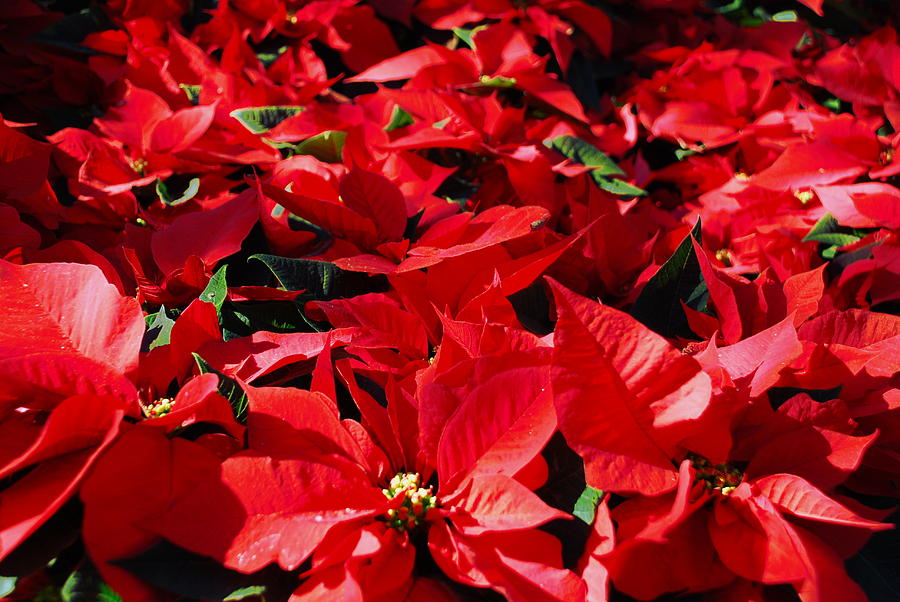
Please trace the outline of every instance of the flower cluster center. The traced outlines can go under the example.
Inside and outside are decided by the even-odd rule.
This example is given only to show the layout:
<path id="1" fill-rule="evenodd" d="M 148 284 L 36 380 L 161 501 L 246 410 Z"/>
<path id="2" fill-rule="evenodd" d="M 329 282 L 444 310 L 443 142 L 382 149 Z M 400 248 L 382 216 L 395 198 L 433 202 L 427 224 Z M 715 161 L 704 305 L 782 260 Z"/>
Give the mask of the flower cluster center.
<path id="1" fill-rule="evenodd" d="M 169 413 L 172 409 L 175 403 L 174 399 L 170 398 L 161 398 L 143 407 L 143 412 L 147 418 L 155 418 L 163 416 Z"/>
<path id="2" fill-rule="evenodd" d="M 382 489 L 382 493 L 390 500 L 403 497 L 399 507 L 389 509 L 383 519 L 392 528 L 401 533 L 412 530 L 427 521 L 429 511 L 437 507 L 437 499 L 433 492 L 432 487 L 421 487 L 419 473 L 406 473 L 400 472 L 392 478 L 387 488 Z"/>
<path id="3" fill-rule="evenodd" d="M 139 158 L 131 161 L 131 167 L 139 176 L 143 176 L 147 167 L 149 166 L 149 162 L 143 158 Z"/>
<path id="4" fill-rule="evenodd" d="M 691 455 L 692 466 L 695 470 L 696 475 L 695 480 L 696 483 L 702 482 L 705 489 L 710 492 L 717 491 L 726 495 L 732 492 L 743 480 L 743 472 L 727 463 L 715 464 L 710 463 L 707 459 L 701 456 Z"/>

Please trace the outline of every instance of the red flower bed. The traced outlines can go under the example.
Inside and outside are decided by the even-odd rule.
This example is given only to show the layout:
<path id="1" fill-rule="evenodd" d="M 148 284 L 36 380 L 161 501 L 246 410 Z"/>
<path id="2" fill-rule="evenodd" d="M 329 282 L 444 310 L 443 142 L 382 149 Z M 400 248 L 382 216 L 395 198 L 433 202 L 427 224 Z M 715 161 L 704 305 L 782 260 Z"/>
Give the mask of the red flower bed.
<path id="1" fill-rule="evenodd" d="M 900 13 L 887 0 L 605 0 L 370 0 L 6 0 L 0 17 L 0 599 L 57 601 L 291 600 L 533 601 L 876 602 L 900 599 L 895 510 L 900 496 L 900 146 Z"/>

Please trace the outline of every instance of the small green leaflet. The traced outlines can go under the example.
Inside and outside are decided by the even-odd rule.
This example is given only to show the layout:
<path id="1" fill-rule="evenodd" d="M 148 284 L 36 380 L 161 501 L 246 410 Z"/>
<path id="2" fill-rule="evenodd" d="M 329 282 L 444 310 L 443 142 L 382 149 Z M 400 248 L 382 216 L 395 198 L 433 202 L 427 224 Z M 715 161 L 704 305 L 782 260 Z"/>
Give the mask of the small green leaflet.
<path id="1" fill-rule="evenodd" d="M 89 562 L 85 560 L 79 568 L 72 572 L 66 580 L 60 590 L 60 597 L 63 602 L 122 602 L 122 598 L 106 584 L 102 580 L 95 567 Z"/>
<path id="2" fill-rule="evenodd" d="M 288 50 L 288 46 L 280 46 L 272 52 L 258 52 L 256 56 L 263 65 L 266 68 L 270 67 L 278 58 Z"/>
<path id="3" fill-rule="evenodd" d="M 171 331 L 176 321 L 169 314 L 165 306 L 161 306 L 158 312 L 152 315 L 152 320 L 148 325 L 144 341 L 148 351 L 160 346 L 168 345 L 170 341 Z M 151 319 L 151 316 L 146 317 Z"/>
<path id="4" fill-rule="evenodd" d="M 15 577 L 0 577 L 0 596 L 6 596 L 12 593 L 15 589 L 17 578 Z"/>
<path id="5" fill-rule="evenodd" d="M 192 178 L 184 192 L 176 198 L 173 197 L 164 181 L 158 178 L 155 185 L 156 192 L 161 202 L 168 206 L 178 206 L 190 200 L 196 196 L 199 191 L 200 183 L 200 178 Z"/>
<path id="6" fill-rule="evenodd" d="M 496 76 L 492 77 L 483 75 L 479 78 L 479 83 L 483 86 L 494 88 L 511 88 L 515 86 L 517 82 L 516 82 L 515 78 L 511 78 L 503 76 Z"/>
<path id="7" fill-rule="evenodd" d="M 650 329 L 666 337 L 682 336 L 688 338 L 694 336 L 688 325 L 687 318 L 681 306 L 682 301 L 687 307 L 705 313 L 709 292 L 691 241 L 691 236 L 701 242 L 701 223 L 699 217 L 696 225 L 680 244 L 673 254 L 647 282 L 631 309 L 631 315 Z"/>
<path id="8" fill-rule="evenodd" d="M 848 232 L 849 228 L 840 226 L 836 218 L 830 214 L 826 214 L 820 218 L 810 231 L 802 240 L 803 242 L 814 241 L 830 246 L 822 250 L 822 256 L 827 259 L 833 259 L 836 255 L 839 248 L 856 242 L 865 236 L 865 232 L 855 230 Z"/>
<path id="9" fill-rule="evenodd" d="M 575 504 L 572 514 L 577 518 L 589 525 L 592 525 L 596 516 L 596 510 L 604 494 L 602 490 L 595 489 L 587 484 L 584 490 L 579 497 Z"/>
<path id="10" fill-rule="evenodd" d="M 553 139 L 544 140 L 544 145 L 551 149 L 556 151 L 575 162 L 586 166 L 595 168 L 594 172 L 601 176 L 625 176 L 625 172 L 620 168 L 604 153 L 589 143 L 573 136 L 564 135 Z"/>
<path id="11" fill-rule="evenodd" d="M 796 12 L 792 10 L 785 10 L 774 14 L 771 16 L 771 20 L 777 22 L 797 22 L 798 16 Z"/>
<path id="12" fill-rule="evenodd" d="M 222 307 L 227 295 L 226 270 L 226 266 L 222 266 L 214 274 L 203 291 L 199 296 L 199 300 L 210 303 L 216 307 L 217 313 L 221 313 Z"/>
<path id="13" fill-rule="evenodd" d="M 237 109 L 231 112 L 230 115 L 237 120 L 252 133 L 259 134 L 267 132 L 286 119 L 304 111 L 304 106 L 284 105 L 270 105 L 272 106 L 252 107 Z"/>
<path id="14" fill-rule="evenodd" d="M 624 196 L 641 196 L 647 194 L 644 190 L 617 178 L 627 174 L 607 155 L 591 144 L 574 136 L 563 135 L 553 139 L 544 139 L 544 145 L 568 158 L 574 162 L 593 168 L 591 175 L 598 187 L 613 194 Z"/>
<path id="15" fill-rule="evenodd" d="M 223 599 L 223 602 L 242 600 L 253 597 L 262 597 L 266 592 L 266 586 L 250 586 L 237 589 Z"/>
<path id="16" fill-rule="evenodd" d="M 825 214 L 813 227 L 807 235 L 802 240 L 803 242 L 812 241 L 820 242 L 825 244 L 842 246 L 856 242 L 864 236 L 853 233 L 840 232 L 841 227 L 836 219 L 830 214 Z"/>
<path id="17" fill-rule="evenodd" d="M 336 130 L 328 130 L 305 140 L 293 146 L 292 150 L 293 154 L 306 155 L 310 155 L 324 162 L 331 163 L 340 163 L 342 156 L 342 152 L 345 142 L 347 136 L 347 132 Z"/>
<path id="18" fill-rule="evenodd" d="M 199 99 L 202 87 L 199 85 L 179 84 L 179 88 L 182 89 L 190 102 L 195 106 L 199 104 Z"/>
<path id="19" fill-rule="evenodd" d="M 472 40 L 472 37 L 475 32 L 475 29 L 454 28 L 452 31 L 457 37 L 471 49 L 474 49 L 474 44 Z"/>
<path id="20" fill-rule="evenodd" d="M 415 122 L 414 118 L 406 111 L 398 105 L 395 105 L 392 111 L 390 122 L 384 129 L 386 131 L 391 131 L 405 127 L 414 124 Z"/>
<path id="21" fill-rule="evenodd" d="M 597 185 L 602 189 L 614 194 L 626 196 L 638 196 L 645 195 L 647 192 L 640 188 L 630 184 L 622 180 L 606 178 L 598 175 L 596 171 L 592 173 L 592 177 Z"/>
<path id="22" fill-rule="evenodd" d="M 231 405 L 236 420 L 242 424 L 246 424 L 248 405 L 248 399 L 245 392 L 241 388 L 236 381 L 211 367 L 201 356 L 196 353 L 192 353 L 200 374 L 212 373 L 217 375 L 219 379 L 218 393 L 227 399 Z"/>

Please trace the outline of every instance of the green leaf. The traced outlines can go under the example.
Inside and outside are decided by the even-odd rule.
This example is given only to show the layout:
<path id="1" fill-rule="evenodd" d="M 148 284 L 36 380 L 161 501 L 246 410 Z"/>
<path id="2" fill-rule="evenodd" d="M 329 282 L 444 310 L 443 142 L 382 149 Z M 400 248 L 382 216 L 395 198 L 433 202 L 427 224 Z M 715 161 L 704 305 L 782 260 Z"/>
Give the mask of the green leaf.
<path id="1" fill-rule="evenodd" d="M 604 494 L 602 490 L 595 489 L 587 484 L 584 490 L 579 497 L 575 504 L 572 514 L 584 522 L 589 525 L 593 524 L 596 514 L 596 509 Z"/>
<path id="2" fill-rule="evenodd" d="M 803 243 L 812 240 L 817 240 L 816 236 L 823 234 L 830 233 L 838 231 L 839 225 L 837 220 L 830 213 L 826 213 L 823 217 L 819 219 L 807 235 L 802 240 Z"/>
<path id="3" fill-rule="evenodd" d="M 265 68 L 269 68 L 278 58 L 288 50 L 289 46 L 280 46 L 272 52 L 257 52 L 257 58 L 262 63 Z"/>
<path id="4" fill-rule="evenodd" d="M 328 130 L 301 142 L 292 147 L 295 154 L 307 155 L 311 155 L 324 162 L 333 163 L 337 163 L 341 161 L 342 152 L 345 142 L 347 136 L 347 132 L 336 130 Z"/>
<path id="5" fill-rule="evenodd" d="M 631 309 L 631 315 L 649 328 L 666 337 L 682 336 L 688 338 L 693 336 L 687 322 L 687 318 L 681 306 L 682 301 L 687 307 L 705 313 L 709 292 L 691 241 L 691 236 L 701 242 L 701 225 L 699 217 L 697 223 L 672 255 L 646 284 Z"/>
<path id="6" fill-rule="evenodd" d="M 411 114 L 404 110 L 399 105 L 395 105 L 391 115 L 390 123 L 383 129 L 386 131 L 391 131 L 405 127 L 414 124 L 415 121 Z"/>
<path id="7" fill-rule="evenodd" d="M 247 598 L 262 596 L 266 593 L 266 586 L 250 586 L 248 587 L 244 587 L 234 591 L 223 599 L 223 602 L 227 602 L 237 600 L 243 600 Z"/>
<path id="8" fill-rule="evenodd" d="M 861 237 L 851 234 L 835 232 L 833 233 L 821 233 L 810 239 L 819 242 L 840 247 L 857 242 Z"/>
<path id="9" fill-rule="evenodd" d="M 597 175 L 597 172 L 593 172 L 592 176 L 595 182 L 602 189 L 614 194 L 626 196 L 642 196 L 648 194 L 645 190 L 618 179 L 613 179 L 607 178 Z"/>
<path id="10" fill-rule="evenodd" d="M 515 86 L 517 82 L 516 82 L 515 78 L 511 78 L 503 76 L 495 76 L 491 77 L 486 75 L 482 75 L 479 80 L 480 85 L 493 88 L 511 88 Z"/>
<path id="11" fill-rule="evenodd" d="M 798 16 L 796 12 L 792 10 L 785 10 L 776 13 L 771 16 L 771 20 L 777 22 L 798 22 Z"/>
<path id="12" fill-rule="evenodd" d="M 173 198 L 166 185 L 163 180 L 158 178 L 155 185 L 156 192 L 161 202 L 168 206 L 178 206 L 190 200 L 196 196 L 199 191 L 200 182 L 200 178 L 192 178 L 184 192 L 178 198 Z"/>
<path id="13" fill-rule="evenodd" d="M 362 273 L 345 271 L 329 262 L 304 259 L 294 259 L 265 254 L 257 254 L 249 257 L 265 264 L 275 277 L 282 288 L 286 290 L 305 291 L 308 298 L 319 300 L 328 300 L 354 296 L 368 292 L 372 292 L 374 288 L 381 288 L 383 279 L 369 276 Z"/>
<path id="14" fill-rule="evenodd" d="M 477 30 L 478 29 L 453 28 L 453 33 L 471 49 L 474 49 L 474 43 L 472 37 Z"/>
<path id="15" fill-rule="evenodd" d="M 296 577 L 272 565 L 256 573 L 244 574 L 227 568 L 210 558 L 192 553 L 163 540 L 147 550 L 130 558 L 113 562 L 118 566 L 130 572 L 139 578 L 160 589 L 181 596 L 194 599 L 223 600 L 240 600 L 253 595 L 270 595 L 275 599 L 289 596 L 292 587 L 296 587 Z"/>
<path id="16" fill-rule="evenodd" d="M 199 85 L 183 84 L 179 84 L 179 88 L 183 90 L 189 101 L 195 106 L 199 104 L 199 99 L 202 87 Z"/>
<path id="17" fill-rule="evenodd" d="M 152 321 L 149 325 L 143 341 L 146 346 L 147 351 L 163 345 L 168 345 L 170 341 L 171 331 L 175 323 L 174 316 L 170 316 L 165 306 L 161 306 L 158 312 L 154 314 Z"/>
<path id="18" fill-rule="evenodd" d="M 836 219 L 830 214 L 826 214 L 820 218 L 807 235 L 803 238 L 803 242 L 812 241 L 818 242 L 829 246 L 821 251 L 822 257 L 830 260 L 835 258 L 840 247 L 857 242 L 865 236 L 865 232 L 856 232 L 858 231 L 847 232 L 848 228 L 841 226 Z"/>
<path id="19" fill-rule="evenodd" d="M 591 144 L 574 136 L 563 135 L 553 139 L 544 139 L 544 145 L 577 163 L 595 168 L 593 173 L 597 176 L 622 176 L 626 174 L 610 157 Z"/>
<path id="20" fill-rule="evenodd" d="M 201 356 L 196 353 L 192 353 L 200 374 L 212 373 L 217 375 L 219 379 L 219 383 L 217 389 L 218 393 L 227 399 L 231 405 L 236 420 L 242 424 L 246 424 L 248 405 L 248 399 L 246 394 L 236 381 L 211 367 Z"/>
<path id="21" fill-rule="evenodd" d="M 626 196 L 639 196 L 648 194 L 644 190 L 619 179 L 613 179 L 607 176 L 625 176 L 625 172 L 607 155 L 591 144 L 574 136 L 565 135 L 552 139 L 544 139 L 544 145 L 568 158 L 574 162 L 593 168 L 591 175 L 595 183 L 602 189 L 614 194 Z"/>
<path id="22" fill-rule="evenodd" d="M 0 577 L 0 596 L 6 596 L 12 593 L 15 589 L 17 578 L 15 577 Z"/>
<path id="23" fill-rule="evenodd" d="M 270 105 L 272 106 L 252 107 L 237 109 L 231 112 L 230 115 L 237 120 L 252 133 L 259 134 L 267 132 L 286 119 L 304 111 L 304 106 L 284 105 Z"/>
<path id="24" fill-rule="evenodd" d="M 308 321 L 302 314 L 296 303 L 289 301 L 276 301 L 272 302 L 227 302 L 222 310 L 220 318 L 224 340 L 228 341 L 234 338 L 249 336 L 258 331 L 281 332 L 298 332 L 309 331 Z"/>
<path id="25" fill-rule="evenodd" d="M 103 581 L 96 569 L 90 562 L 85 561 L 74 571 L 68 577 L 60 590 L 60 595 L 62 602 L 122 602 L 122 598 Z"/>
<path id="26" fill-rule="evenodd" d="M 199 300 L 210 303 L 216 307 L 217 313 L 221 313 L 222 307 L 227 295 L 226 270 L 226 266 L 222 265 L 214 274 L 203 291 L 199 296 Z"/>
<path id="27" fill-rule="evenodd" d="M 689 157 L 700 153 L 701 151 L 690 149 L 683 149 L 679 148 L 674 151 L 677 160 L 681 161 Z"/>

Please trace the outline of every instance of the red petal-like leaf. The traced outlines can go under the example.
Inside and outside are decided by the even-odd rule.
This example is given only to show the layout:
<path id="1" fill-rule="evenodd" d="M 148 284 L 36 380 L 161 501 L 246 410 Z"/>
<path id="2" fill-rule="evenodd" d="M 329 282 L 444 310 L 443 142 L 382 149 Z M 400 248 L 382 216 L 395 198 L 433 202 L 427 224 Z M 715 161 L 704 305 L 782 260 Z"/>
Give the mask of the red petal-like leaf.
<path id="1" fill-rule="evenodd" d="M 711 381 L 693 358 L 681 354 L 664 339 L 622 312 L 579 296 L 554 283 L 553 288 L 559 318 L 556 327 L 553 352 L 552 383 L 560 429 L 569 443 L 584 459 L 588 484 L 603 490 L 641 492 L 650 496 L 675 488 L 677 473 L 671 459 L 680 459 L 684 452 L 679 446 L 680 440 L 697 432 L 698 422 L 708 407 L 711 395 Z"/>
<path id="2" fill-rule="evenodd" d="M 457 410 L 446 424 L 438 448 L 438 471 L 442 479 L 442 487 L 453 487 L 460 483 L 467 474 L 482 475 L 504 474 L 511 477 L 535 457 L 551 437 L 556 428 L 556 418 L 548 381 L 549 374 L 544 366 L 532 365 L 504 371 L 489 377 L 468 392 Z"/>
<path id="3" fill-rule="evenodd" d="M 530 490 L 512 478 L 502 475 L 485 475 L 473 476 L 458 493 L 449 497 L 442 497 L 443 502 L 453 505 L 454 510 L 461 509 L 465 512 L 461 515 L 451 514 L 455 528 L 461 533 L 468 535 L 478 535 L 492 531 L 508 532 L 533 528 L 559 518 L 568 518 L 568 515 L 547 505 Z"/>
<path id="4" fill-rule="evenodd" d="M 404 196 L 396 185 L 383 176 L 354 167 L 340 181 L 340 195 L 346 205 L 358 214 L 370 219 L 376 224 L 382 241 L 393 241 L 401 238 L 406 228 L 407 212 Z"/>
<path id="5" fill-rule="evenodd" d="M 346 521 L 373 516 L 383 510 L 387 501 L 379 488 L 375 487 L 358 466 L 334 457 L 323 463 L 312 459 L 277 459 L 255 455 L 237 455 L 223 462 L 221 477 L 200 484 L 157 521 L 155 527 L 163 536 L 186 549 L 218 559 L 228 567 L 245 572 L 253 572 L 276 560 L 287 571 L 299 566 L 317 546 L 331 527 Z"/>
<path id="6" fill-rule="evenodd" d="M 776 474 L 757 480 L 753 485 L 780 509 L 800 518 L 840 525 L 873 530 L 891 529 L 892 525 L 871 520 L 861 517 L 831 498 L 808 482 L 798 476 L 790 474 Z"/>
<path id="7" fill-rule="evenodd" d="M 127 399 L 135 399 L 134 385 L 124 376 L 136 367 L 145 322 L 139 306 L 134 299 L 121 297 L 114 285 L 108 283 L 97 266 L 77 264 L 34 264 L 19 266 L 0 261 L 0 303 L 4 307 L 6 322 L 0 333 L 0 375 L 4 381 L 0 389 L 0 400 L 14 396 L 15 391 L 49 391 L 62 396 L 85 392 L 109 393 Z"/>

